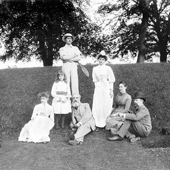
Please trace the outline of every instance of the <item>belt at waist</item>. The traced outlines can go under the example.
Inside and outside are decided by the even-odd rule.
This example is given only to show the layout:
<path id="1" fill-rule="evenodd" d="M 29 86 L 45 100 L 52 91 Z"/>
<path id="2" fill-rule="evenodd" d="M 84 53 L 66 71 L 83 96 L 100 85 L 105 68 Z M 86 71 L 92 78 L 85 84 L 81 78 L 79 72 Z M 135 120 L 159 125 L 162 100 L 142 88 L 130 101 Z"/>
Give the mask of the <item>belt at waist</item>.
<path id="1" fill-rule="evenodd" d="M 57 95 L 67 95 L 67 92 L 61 91 L 56 92 Z"/>

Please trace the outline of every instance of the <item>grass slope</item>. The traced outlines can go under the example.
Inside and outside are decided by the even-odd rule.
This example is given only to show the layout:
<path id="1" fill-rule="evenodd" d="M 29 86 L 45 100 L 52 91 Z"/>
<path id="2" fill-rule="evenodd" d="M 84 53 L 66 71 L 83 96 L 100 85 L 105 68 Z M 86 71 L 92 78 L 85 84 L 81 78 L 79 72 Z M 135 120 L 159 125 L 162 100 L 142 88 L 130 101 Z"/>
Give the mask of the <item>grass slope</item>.
<path id="1" fill-rule="evenodd" d="M 85 140 L 83 144 L 79 146 L 72 146 L 68 144 L 69 129 L 55 131 L 54 128 L 50 134 L 51 141 L 47 144 L 21 143 L 16 140 L 18 136 L 9 137 L 3 141 L 3 146 L 0 150 L 0 169 L 3 170 L 169 170 L 170 164 L 169 157 L 170 159 L 170 148 L 166 148 L 143 149 L 139 143 L 131 144 L 126 140 L 119 142 L 113 142 L 105 140 L 109 136 L 108 132 L 103 131 L 91 133 L 85 137 Z"/>
<path id="2" fill-rule="evenodd" d="M 38 93 L 44 91 L 50 91 L 56 74 L 60 67 L 45 67 L 43 68 L 32 68 L 12 69 L 8 69 L 0 70 L 0 112 L 2 131 L 7 134 L 15 132 L 19 132 L 24 124 L 29 121 L 32 113 L 33 107 L 38 103 L 37 96 Z M 141 89 L 145 92 L 147 100 L 146 105 L 149 109 L 152 117 L 153 129 L 157 130 L 164 125 L 170 121 L 170 107 L 169 103 L 170 99 L 170 65 L 166 63 L 160 64 L 138 64 L 116 65 L 110 65 L 114 72 L 116 78 L 115 87 L 115 94 L 118 92 L 117 85 L 122 80 L 126 81 L 128 86 L 128 93 L 134 96 L 135 91 Z M 82 102 L 88 102 L 92 107 L 92 100 L 93 96 L 94 88 L 91 75 L 93 66 L 87 65 L 86 67 L 90 73 L 90 77 L 88 79 L 83 73 L 79 67 L 79 80 L 80 92 L 82 96 Z M 69 123 L 70 119 L 68 115 L 67 123 Z M 49 102 L 51 105 L 52 96 Z"/>

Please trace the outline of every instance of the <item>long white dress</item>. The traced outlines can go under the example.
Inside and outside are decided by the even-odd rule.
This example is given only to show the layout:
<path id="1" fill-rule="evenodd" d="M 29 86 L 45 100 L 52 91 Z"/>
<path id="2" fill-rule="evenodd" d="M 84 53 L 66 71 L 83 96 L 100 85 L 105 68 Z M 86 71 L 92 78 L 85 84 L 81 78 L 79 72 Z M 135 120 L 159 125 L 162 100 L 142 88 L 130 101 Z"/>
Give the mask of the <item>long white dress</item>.
<path id="1" fill-rule="evenodd" d="M 113 89 L 113 84 L 115 81 L 115 77 L 113 72 L 110 66 L 104 65 L 99 65 L 93 68 L 92 76 L 95 87 L 93 98 L 93 102 L 92 111 L 95 121 L 97 127 L 101 127 L 101 128 L 105 127 L 106 123 L 106 118 L 110 115 L 112 108 L 113 100 L 114 99 L 110 97 L 110 89 L 114 90 Z"/>
<path id="2" fill-rule="evenodd" d="M 49 142 L 50 140 L 49 135 L 50 131 L 54 125 L 54 118 L 53 107 L 48 104 L 48 103 L 44 105 L 42 103 L 35 106 L 33 112 L 31 119 L 27 124 L 25 124 L 21 131 L 19 136 L 18 141 L 29 142 L 39 143 L 40 142 Z"/>
<path id="3" fill-rule="evenodd" d="M 58 81 L 60 82 L 54 82 L 53 86 L 52 87 L 51 94 L 53 97 L 52 105 L 54 110 L 54 114 L 67 114 L 71 112 L 71 104 L 70 97 L 71 97 L 69 85 L 63 81 Z M 66 102 L 64 102 L 62 101 L 66 100 Z"/>

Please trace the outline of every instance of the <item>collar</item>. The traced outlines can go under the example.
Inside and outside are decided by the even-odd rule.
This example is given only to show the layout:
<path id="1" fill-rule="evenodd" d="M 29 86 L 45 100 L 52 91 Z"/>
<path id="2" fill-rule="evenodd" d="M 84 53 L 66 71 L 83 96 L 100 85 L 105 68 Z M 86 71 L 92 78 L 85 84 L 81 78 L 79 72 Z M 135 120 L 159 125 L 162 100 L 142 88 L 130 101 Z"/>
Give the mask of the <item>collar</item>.
<path id="1" fill-rule="evenodd" d="M 46 106 L 48 104 L 46 103 L 47 104 L 42 103 L 41 104 L 42 106 Z"/>
<path id="2" fill-rule="evenodd" d="M 136 111 L 138 111 L 142 109 L 143 108 L 145 108 L 144 104 L 142 105 L 141 106 L 136 108 Z"/>
<path id="3" fill-rule="evenodd" d="M 119 94 L 118 92 L 119 96 L 123 96 L 127 94 L 127 92 L 123 93 L 119 92 Z"/>
<path id="4" fill-rule="evenodd" d="M 65 47 L 69 48 L 67 47 L 72 48 L 73 46 L 71 43 L 70 45 L 66 44 L 65 43 Z"/>
<path id="5" fill-rule="evenodd" d="M 98 66 L 101 67 L 105 67 L 106 66 L 105 63 L 102 65 L 99 64 Z"/>

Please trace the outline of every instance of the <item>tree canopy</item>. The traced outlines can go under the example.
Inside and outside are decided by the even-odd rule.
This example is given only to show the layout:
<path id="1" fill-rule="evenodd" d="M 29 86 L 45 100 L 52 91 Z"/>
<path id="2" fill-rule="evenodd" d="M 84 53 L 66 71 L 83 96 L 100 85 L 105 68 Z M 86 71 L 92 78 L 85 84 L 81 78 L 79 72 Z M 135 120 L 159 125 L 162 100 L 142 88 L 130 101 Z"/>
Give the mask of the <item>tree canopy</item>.
<path id="1" fill-rule="evenodd" d="M 76 40 L 74 42 L 85 55 L 99 52 L 99 51 L 104 50 L 111 55 L 112 59 L 118 56 L 123 56 L 130 52 L 132 56 L 138 56 L 138 62 L 142 62 L 159 53 L 161 62 L 167 62 L 167 57 L 170 53 L 170 0 L 127 0 L 107 1 L 100 6 L 98 10 L 99 13 L 106 17 L 96 18 L 96 22 L 91 22 L 88 14 L 84 12 L 83 8 L 86 8 L 90 9 L 90 0 L 21 0 L 1 0 L 0 9 L 0 36 L 4 37 L 7 50 L 7 53 L 3 56 L 0 59 L 5 60 L 13 56 L 16 60 L 20 60 L 24 59 L 29 60 L 33 55 L 38 59 L 42 60 L 45 66 L 52 65 L 53 61 L 58 55 L 59 48 L 64 45 L 61 38 L 63 34 L 69 32 L 76 36 Z M 111 34 L 107 34 L 103 33 L 103 29 L 109 25 L 111 29 Z"/>
<path id="2" fill-rule="evenodd" d="M 53 64 L 53 59 L 57 57 L 57 53 L 60 47 L 64 45 L 61 39 L 63 34 L 69 32 L 76 36 L 75 44 L 79 45 L 79 47 L 83 53 L 87 54 L 101 46 L 96 40 L 94 32 L 99 29 L 95 24 L 91 24 L 88 18 L 85 14 L 80 7 L 81 1 L 77 0 L 73 1 L 69 0 L 18 0 L 12 1 L 4 0 L 0 5 L 0 33 L 6 35 L 6 42 L 7 53 L 1 59 L 7 60 L 5 59 L 12 57 L 16 58 L 16 60 L 27 59 L 29 60 L 31 55 L 35 55 L 39 59 L 43 61 L 44 66 L 49 66 Z M 74 3 L 78 3 L 78 6 L 74 5 Z"/>
<path id="3" fill-rule="evenodd" d="M 144 60 L 149 58 L 154 55 L 158 52 L 160 55 L 160 62 L 167 62 L 167 56 L 170 52 L 170 11 L 170 1 L 168 0 L 120 0 L 120 1 L 102 5 L 99 9 L 99 13 L 108 13 L 116 17 L 112 13 L 117 11 L 117 26 L 112 28 L 113 31 L 110 37 L 111 42 L 112 41 L 110 49 L 113 49 L 112 52 L 114 56 L 119 55 L 117 54 L 123 55 L 130 51 L 134 56 L 138 55 L 138 62 L 144 62 Z"/>

